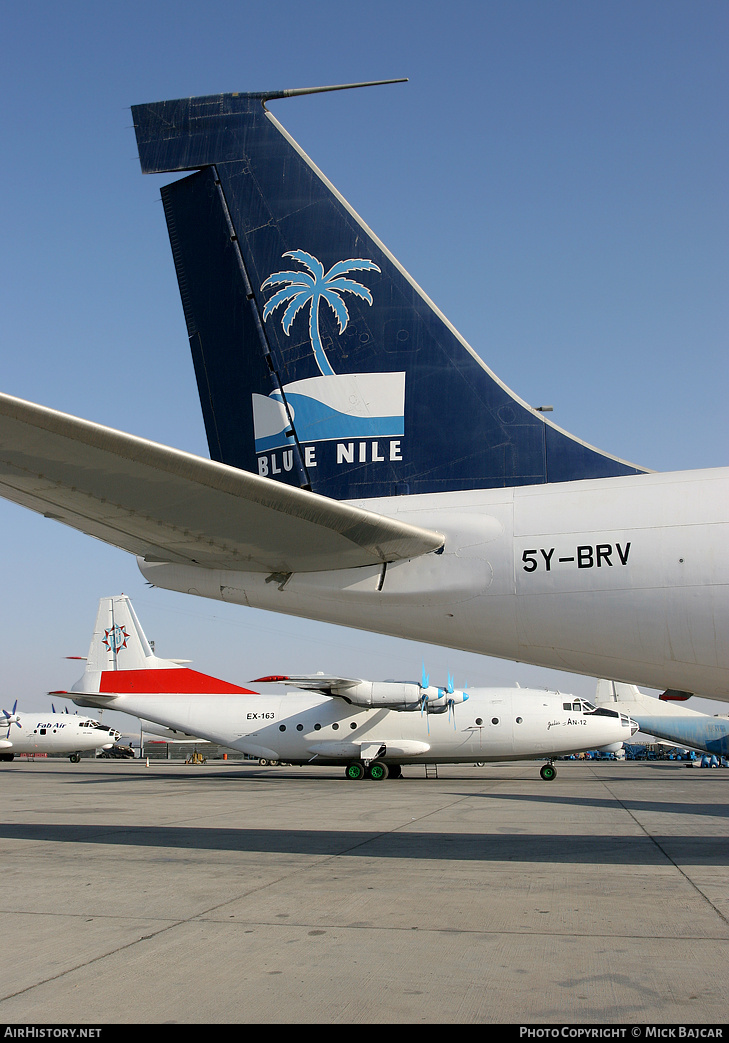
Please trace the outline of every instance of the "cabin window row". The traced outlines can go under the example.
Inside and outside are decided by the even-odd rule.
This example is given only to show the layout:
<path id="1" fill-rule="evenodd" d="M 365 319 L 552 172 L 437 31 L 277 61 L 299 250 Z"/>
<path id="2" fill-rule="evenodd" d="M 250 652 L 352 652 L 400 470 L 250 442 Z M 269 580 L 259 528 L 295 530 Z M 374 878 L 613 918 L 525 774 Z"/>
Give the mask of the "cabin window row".
<path id="1" fill-rule="evenodd" d="M 491 720 L 491 724 L 496 726 L 500 724 L 500 719 L 494 716 Z M 475 725 L 481 727 L 484 723 L 482 718 L 476 718 Z M 304 725 L 300 723 L 296 725 L 296 730 L 300 732 L 304 730 Z M 321 730 L 322 726 L 318 721 L 313 727 L 316 731 Z M 340 726 L 337 722 L 331 724 L 332 730 L 338 730 Z M 288 729 L 284 723 L 279 726 L 279 731 L 284 732 Z M 356 722 L 350 722 L 349 728 L 353 730 L 357 728 Z M 514 721 L 518 724 L 523 723 L 523 717 L 517 717 Z M 565 709 L 570 709 L 569 705 L 565 704 Z"/>

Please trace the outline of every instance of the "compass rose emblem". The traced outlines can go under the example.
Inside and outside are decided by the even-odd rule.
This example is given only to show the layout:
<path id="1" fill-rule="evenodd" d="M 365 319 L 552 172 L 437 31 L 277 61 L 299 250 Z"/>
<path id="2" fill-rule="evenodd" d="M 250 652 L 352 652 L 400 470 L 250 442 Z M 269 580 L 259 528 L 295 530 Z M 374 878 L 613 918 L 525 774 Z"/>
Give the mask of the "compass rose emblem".
<path id="1" fill-rule="evenodd" d="M 113 627 L 104 631 L 105 635 L 103 642 L 109 651 L 116 653 L 121 649 L 127 647 L 127 641 L 129 637 L 124 626 L 114 625 Z"/>

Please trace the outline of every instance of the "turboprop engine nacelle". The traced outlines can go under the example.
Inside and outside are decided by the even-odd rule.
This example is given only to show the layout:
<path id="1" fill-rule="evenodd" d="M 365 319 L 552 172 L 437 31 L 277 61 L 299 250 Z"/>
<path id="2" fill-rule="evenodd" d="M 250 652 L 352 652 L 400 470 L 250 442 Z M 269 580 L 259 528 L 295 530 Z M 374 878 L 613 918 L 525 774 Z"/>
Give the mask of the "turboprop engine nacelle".
<path id="1" fill-rule="evenodd" d="M 446 689 L 429 685 L 427 676 L 424 672 L 423 683 L 390 681 L 372 682 L 361 679 L 332 676 L 319 673 L 306 675 L 271 675 L 259 678 L 254 683 L 290 683 L 303 690 L 317 691 L 329 696 L 342 699 L 353 705 L 366 708 L 381 708 L 402 711 L 425 711 L 429 713 L 446 713 L 455 705 L 467 701 L 469 697 L 464 691 L 454 690 L 450 676 Z"/>
<path id="2" fill-rule="evenodd" d="M 371 682 L 363 681 L 351 687 L 332 688 L 332 693 L 357 706 L 385 708 L 404 711 L 416 711 L 425 708 L 431 713 L 446 712 L 451 705 L 464 702 L 469 698 L 465 692 L 430 686 L 424 688 L 416 683 L 384 682 Z"/>

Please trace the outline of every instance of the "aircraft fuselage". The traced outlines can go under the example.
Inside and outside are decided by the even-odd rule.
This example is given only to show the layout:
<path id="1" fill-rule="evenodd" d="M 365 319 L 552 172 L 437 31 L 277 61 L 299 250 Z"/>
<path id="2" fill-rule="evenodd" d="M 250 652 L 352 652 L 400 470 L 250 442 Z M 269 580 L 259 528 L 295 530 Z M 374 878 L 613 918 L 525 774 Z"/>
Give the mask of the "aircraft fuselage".
<path id="1" fill-rule="evenodd" d="M 357 708 L 340 699 L 313 693 L 290 692 L 282 695 L 249 694 L 123 694 L 111 700 L 105 695 L 103 705 L 190 733 L 252 756 L 296 763 L 344 763 L 351 760 L 386 760 L 402 763 L 452 763 L 557 756 L 631 740 L 631 721 L 627 715 L 604 709 L 595 711 L 571 696 L 547 690 L 507 689 L 473 690 L 466 702 L 443 714 Z M 80 705 L 99 705 L 93 694 L 76 693 L 73 700 Z"/>
<path id="2" fill-rule="evenodd" d="M 0 740 L 0 759 L 7 759 L 18 754 L 69 754 L 111 747 L 120 736 L 118 731 L 104 727 L 91 719 L 71 714 L 47 713 L 36 714 L 24 713 L 12 715 L 11 721 L 5 730 L 5 723 L 0 717 L 0 726 L 3 730 Z"/>
<path id="3" fill-rule="evenodd" d="M 444 533 L 444 550 L 391 564 L 326 572 L 271 575 L 139 561 L 142 573 L 155 585 L 222 600 L 537 665 L 657 688 L 671 688 L 729 701 L 729 568 L 725 551 L 729 541 L 729 468 L 649 474 L 512 488 L 353 501 L 357 506 Z"/>

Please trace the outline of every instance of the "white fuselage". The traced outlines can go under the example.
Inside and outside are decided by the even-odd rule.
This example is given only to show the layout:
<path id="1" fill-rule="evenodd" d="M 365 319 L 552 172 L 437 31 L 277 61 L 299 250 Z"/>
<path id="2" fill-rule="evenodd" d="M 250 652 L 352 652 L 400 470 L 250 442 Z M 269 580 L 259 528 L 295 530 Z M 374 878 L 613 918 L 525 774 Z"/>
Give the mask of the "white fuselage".
<path id="1" fill-rule="evenodd" d="M 51 753 L 62 754 L 109 748 L 120 736 L 119 732 L 101 725 L 92 719 L 71 714 L 41 713 L 20 713 L 12 715 L 12 722 L 8 726 L 0 717 L 0 756 L 5 755 Z"/>
<path id="2" fill-rule="evenodd" d="M 203 596 L 538 665 L 657 688 L 673 688 L 712 698 L 729 700 L 729 471 L 725 469 L 650 474 L 493 490 L 454 492 L 355 502 L 358 506 L 441 532 L 445 537 L 444 551 L 382 566 L 271 577 L 258 573 L 139 561 L 141 571 L 152 584 Z"/>
<path id="3" fill-rule="evenodd" d="M 609 711 L 587 712 L 581 700 L 555 692 L 525 689 L 476 689 L 454 711 L 438 714 L 352 707 L 341 699 L 313 693 L 291 692 L 282 695 L 140 694 L 103 697 L 104 705 L 189 733 L 255 757 L 275 759 L 295 763 L 336 763 L 362 759 L 377 759 L 408 763 L 449 763 L 557 756 L 630 740 L 632 724 L 628 716 Z M 95 696 L 78 694 L 73 697 L 81 705 L 94 705 Z"/>

